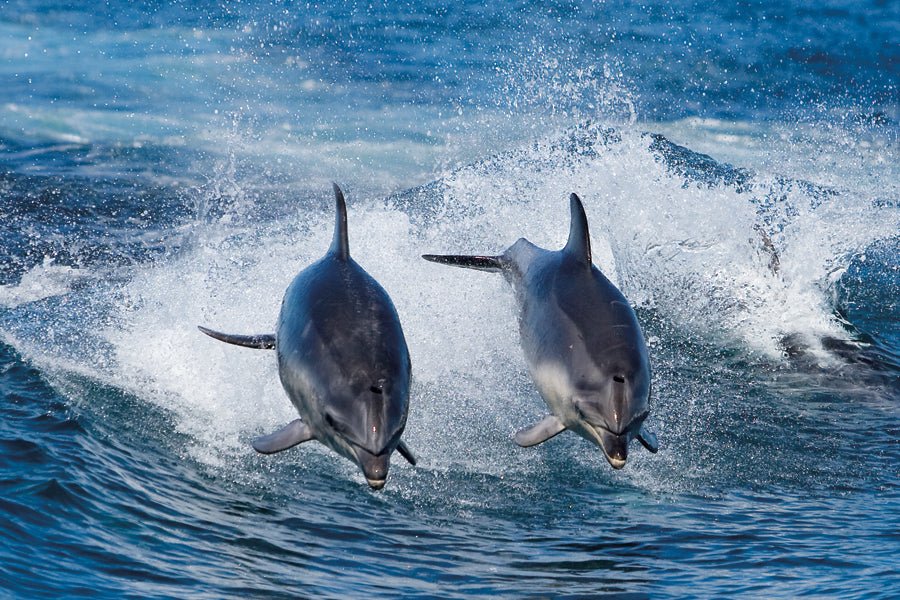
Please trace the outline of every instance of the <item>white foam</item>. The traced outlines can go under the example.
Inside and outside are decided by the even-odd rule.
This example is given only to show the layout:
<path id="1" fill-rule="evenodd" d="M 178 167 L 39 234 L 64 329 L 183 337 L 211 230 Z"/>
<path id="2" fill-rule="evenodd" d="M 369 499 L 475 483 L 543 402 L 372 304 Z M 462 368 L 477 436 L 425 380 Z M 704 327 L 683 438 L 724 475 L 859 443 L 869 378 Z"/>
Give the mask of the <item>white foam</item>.
<path id="1" fill-rule="evenodd" d="M 546 412 L 527 375 L 519 347 L 513 295 L 501 276 L 423 262 L 421 253 L 500 253 L 521 236 L 550 249 L 563 247 L 568 233 L 568 193 L 580 193 L 590 222 L 595 261 L 636 305 L 650 306 L 678 332 L 778 358 L 780 337 L 797 332 L 808 336 L 844 334 L 831 312 L 827 288 L 833 271 L 846 262 L 846 254 L 896 230 L 896 215 L 875 215 L 865 200 L 852 195 L 815 207 L 800 188 L 784 192 L 794 211 L 775 239 L 781 270 L 772 273 L 757 230 L 757 207 L 732 188 L 686 185 L 648 150 L 650 139 L 633 130 L 622 130 L 619 141 L 594 153 L 574 154 L 553 140 L 448 174 L 444 193 L 411 215 L 383 202 L 372 202 L 348 194 L 351 255 L 387 289 L 398 309 L 411 351 L 415 381 L 407 437 L 425 469 L 446 470 L 456 468 L 496 475 L 539 468 L 540 452 L 523 461 L 508 437 Z M 179 430 L 198 441 L 191 451 L 197 459 L 215 465 L 247 452 L 248 438 L 286 423 L 296 416 L 278 381 L 274 353 L 227 346 L 198 332 L 197 324 L 232 333 L 267 333 L 273 330 L 284 289 L 298 271 L 320 257 L 330 243 L 333 223 L 331 191 L 325 188 L 309 209 L 298 209 L 296 220 L 249 227 L 239 218 L 195 225 L 195 241 L 177 257 L 135 269 L 121 291 L 112 297 L 101 339 L 112 351 L 106 364 L 86 365 L 104 379 L 173 414 Z M 640 459 L 626 477 L 646 477 L 653 461 Z M 215 194 L 233 194 L 240 201 L 240 184 L 218 186 Z"/>
<path id="2" fill-rule="evenodd" d="M 13 308 L 29 303 L 35 302 L 48 298 L 67 294 L 71 289 L 72 284 L 87 276 L 83 271 L 67 266 L 54 264 L 53 258 L 45 257 L 41 264 L 34 266 L 23 274 L 17 284 L 0 285 L 0 307 Z"/>

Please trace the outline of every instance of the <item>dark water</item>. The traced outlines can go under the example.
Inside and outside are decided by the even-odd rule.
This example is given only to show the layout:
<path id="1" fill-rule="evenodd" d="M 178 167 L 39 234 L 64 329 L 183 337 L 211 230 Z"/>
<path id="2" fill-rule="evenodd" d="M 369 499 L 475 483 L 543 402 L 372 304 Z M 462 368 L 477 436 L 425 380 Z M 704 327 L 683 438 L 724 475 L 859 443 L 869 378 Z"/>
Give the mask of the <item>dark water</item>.
<path id="1" fill-rule="evenodd" d="M 897 157 L 900 8 L 894 3 L 617 3 L 376 4 L 337 7 L 290 3 L 122 3 L 6 2 L 0 12 L 0 449 L 0 595 L 11 597 L 593 597 L 895 597 L 900 595 L 900 174 Z M 414 383 L 406 440 L 421 462 L 415 468 L 395 460 L 386 489 L 373 493 L 353 465 L 315 444 L 270 457 L 255 454 L 247 442 L 295 417 L 279 384 L 273 355 L 220 345 L 195 330 L 198 323 L 228 331 L 271 332 L 284 288 L 297 271 L 322 254 L 331 237 L 330 180 L 342 182 L 349 200 L 352 255 L 388 289 L 400 314 L 412 354 Z M 598 450 L 570 433 L 527 451 L 512 444 L 511 434 L 545 414 L 518 347 L 513 298 L 500 277 L 426 264 L 422 252 L 498 252 L 522 235 L 545 247 L 561 246 L 568 230 L 567 195 L 574 190 L 585 200 L 597 263 L 634 303 L 648 339 L 655 379 L 650 425 L 661 441 L 656 456 L 634 447 L 625 470 L 612 472 Z"/>

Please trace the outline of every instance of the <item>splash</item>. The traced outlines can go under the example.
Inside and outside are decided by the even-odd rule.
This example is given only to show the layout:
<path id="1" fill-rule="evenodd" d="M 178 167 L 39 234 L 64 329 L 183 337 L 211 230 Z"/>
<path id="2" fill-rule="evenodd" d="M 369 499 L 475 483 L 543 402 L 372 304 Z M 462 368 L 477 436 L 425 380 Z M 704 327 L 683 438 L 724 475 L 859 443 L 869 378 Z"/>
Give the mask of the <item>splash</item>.
<path id="1" fill-rule="evenodd" d="M 501 276 L 445 268 L 420 260 L 421 253 L 500 253 L 521 236 L 545 248 L 562 248 L 568 232 L 568 193 L 577 192 L 584 201 L 591 229 L 595 262 L 653 322 L 645 329 L 654 351 L 655 389 L 673 400 L 650 416 L 662 439 L 696 439 L 703 424 L 726 409 L 698 401 L 719 383 L 703 380 L 683 385 L 678 348 L 704 343 L 779 362 L 788 336 L 853 338 L 836 316 L 829 291 L 850 260 L 874 241 L 897 232 L 897 211 L 848 192 L 732 167 L 632 128 L 614 129 L 591 123 L 453 171 L 427 185 L 378 201 L 347 192 L 351 254 L 391 295 L 403 324 L 413 361 L 414 387 L 406 442 L 422 458 L 420 469 L 447 474 L 459 471 L 497 477 L 520 473 L 522 482 L 545 472 L 554 455 L 538 450 L 525 461 L 509 439 L 514 431 L 541 417 L 545 408 L 529 380 L 518 342 L 513 298 Z M 218 467 L 249 456 L 247 441 L 296 417 L 280 385 L 273 353 L 224 345 L 199 333 L 197 324 L 235 333 L 272 333 L 283 292 L 295 274 L 322 255 L 330 243 L 333 218 L 329 188 L 298 199 L 274 196 L 287 204 L 273 219 L 249 218 L 259 197 L 246 193 L 229 164 L 222 164 L 224 182 L 198 190 L 197 218 L 188 241 L 178 253 L 131 267 L 106 287 L 88 288 L 67 295 L 82 309 L 53 320 L 55 336 L 44 339 L 33 323 L 49 315 L 33 310 L 30 330 L 21 320 L 2 324 L 10 339 L 40 366 L 95 377 L 164 410 L 178 431 L 195 441 L 189 452 L 197 461 Z M 607 475 L 645 487 L 667 489 L 662 472 L 698 472 L 676 446 L 652 459 L 637 453 L 626 472 Z M 602 456 L 584 455 L 579 468 L 603 472 Z M 328 455 L 314 444 L 302 457 Z M 693 414 L 690 432 L 676 424 Z"/>
<path id="2" fill-rule="evenodd" d="M 54 260 L 50 257 L 45 257 L 41 264 L 33 267 L 24 273 L 17 284 L 5 285 L 0 285 L 0 307 L 11 308 L 38 301 L 67 294 L 72 290 L 73 285 L 87 276 L 86 272 L 67 266 L 54 264 Z"/>
<path id="3" fill-rule="evenodd" d="M 899 226 L 896 209 L 853 191 L 822 187 L 805 181 L 732 167 L 674 144 L 662 137 L 631 130 L 612 130 L 589 122 L 567 134 L 458 170 L 438 182 L 397 198 L 403 206 L 427 205 L 434 220 L 455 230 L 447 237 L 467 243 L 474 235 L 499 251 L 521 235 L 544 247 L 559 247 L 564 240 L 564 193 L 575 190 L 583 198 L 591 225 L 596 261 L 636 304 L 654 309 L 688 336 L 698 336 L 714 344 L 734 344 L 775 360 L 785 352 L 784 339 L 800 336 L 814 347 L 818 338 L 850 338 L 844 323 L 835 316 L 831 290 L 851 261 L 875 241 L 892 236 Z"/>

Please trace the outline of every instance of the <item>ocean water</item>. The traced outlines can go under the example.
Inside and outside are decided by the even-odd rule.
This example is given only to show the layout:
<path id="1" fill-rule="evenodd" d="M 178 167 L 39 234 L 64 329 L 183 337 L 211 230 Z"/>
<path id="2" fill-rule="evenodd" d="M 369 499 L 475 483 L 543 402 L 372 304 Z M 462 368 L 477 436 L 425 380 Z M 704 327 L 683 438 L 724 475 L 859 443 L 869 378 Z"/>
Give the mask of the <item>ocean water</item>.
<path id="1" fill-rule="evenodd" d="M 603 2 L 383 3 L 205 2 L 97 3 L 32 0 L 4 2 L 0 11 L 0 446 L 0 597 L 362 597 L 893 598 L 900 596 L 900 45 L 900 4 L 889 2 Z M 414 468 L 395 458 L 387 487 L 374 493 L 352 464 L 313 442 L 274 456 L 256 455 L 248 441 L 296 417 L 278 381 L 274 355 L 220 344 L 199 333 L 196 324 L 234 332 L 271 332 L 288 281 L 328 248 L 333 220 L 330 181 L 340 182 L 348 198 L 351 253 L 393 296 L 412 354 L 414 384 L 405 439 L 420 461 Z M 518 347 L 514 300 L 501 277 L 427 264 L 421 253 L 497 253 L 522 236 L 545 248 L 561 247 L 567 236 L 570 192 L 582 196 L 591 227 L 595 262 L 633 302 L 647 337 L 654 374 L 650 426 L 660 437 L 655 456 L 634 445 L 626 468 L 612 472 L 599 450 L 569 432 L 530 450 L 513 445 L 511 434 L 546 414 Z"/>

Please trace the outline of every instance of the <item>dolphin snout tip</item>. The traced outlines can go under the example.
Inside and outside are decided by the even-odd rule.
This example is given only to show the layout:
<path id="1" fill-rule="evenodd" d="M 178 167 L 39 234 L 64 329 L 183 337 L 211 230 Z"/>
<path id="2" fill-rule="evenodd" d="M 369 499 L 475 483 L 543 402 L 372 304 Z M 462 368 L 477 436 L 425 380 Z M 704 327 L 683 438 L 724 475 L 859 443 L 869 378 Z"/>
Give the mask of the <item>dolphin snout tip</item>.
<path id="1" fill-rule="evenodd" d="M 607 459 L 612 468 L 616 470 L 622 469 L 626 463 L 626 459 L 624 458 L 615 457 L 607 455 Z"/>
<path id="2" fill-rule="evenodd" d="M 386 478 L 380 479 L 372 479 L 367 477 L 366 480 L 368 484 L 372 489 L 376 490 L 380 490 L 385 486 L 386 482 Z"/>
<path id="3" fill-rule="evenodd" d="M 389 467 L 389 455 L 381 455 L 377 456 L 369 454 L 365 451 L 360 451 L 360 465 L 364 476 L 369 486 L 373 489 L 377 490 L 383 488 L 388 477 Z"/>
<path id="4" fill-rule="evenodd" d="M 623 436 L 618 436 L 605 432 L 601 437 L 602 441 L 601 448 L 610 465 L 616 470 L 621 469 L 625 466 L 628 455 L 628 438 Z"/>

